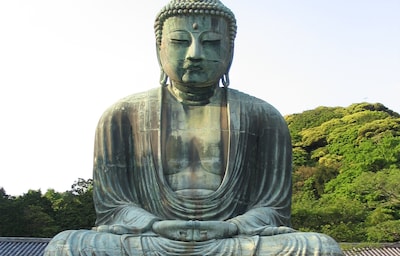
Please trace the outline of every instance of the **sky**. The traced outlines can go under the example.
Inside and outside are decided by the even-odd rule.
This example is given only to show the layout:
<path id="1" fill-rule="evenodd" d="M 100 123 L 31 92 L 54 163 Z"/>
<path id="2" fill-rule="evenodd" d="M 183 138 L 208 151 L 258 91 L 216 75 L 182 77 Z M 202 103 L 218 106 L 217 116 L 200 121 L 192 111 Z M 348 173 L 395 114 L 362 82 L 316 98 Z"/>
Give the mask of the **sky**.
<path id="1" fill-rule="evenodd" d="M 105 109 L 124 96 L 158 87 L 159 69 L 155 51 L 153 24 L 156 13 L 168 2 L 163 0 L 142 1 L 130 0 L 0 0 L 0 187 L 4 188 L 7 194 L 19 196 L 31 189 L 45 192 L 50 188 L 60 192 L 70 190 L 73 183 L 80 178 L 88 179 L 92 177 L 94 133 L 99 118 Z M 238 25 L 234 59 L 230 73 L 231 83 L 230 87 L 258 97 L 272 104 L 284 115 L 299 113 L 321 106 L 347 106 L 359 102 L 381 103 L 400 114 L 400 0 L 247 0 L 224 0 L 225 4 L 235 13 Z"/>

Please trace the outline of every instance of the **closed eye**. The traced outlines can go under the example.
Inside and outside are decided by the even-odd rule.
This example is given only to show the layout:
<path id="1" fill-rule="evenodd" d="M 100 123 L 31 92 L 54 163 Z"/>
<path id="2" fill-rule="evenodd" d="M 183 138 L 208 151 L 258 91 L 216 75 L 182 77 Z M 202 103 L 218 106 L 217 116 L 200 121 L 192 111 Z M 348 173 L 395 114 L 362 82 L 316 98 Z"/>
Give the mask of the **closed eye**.
<path id="1" fill-rule="evenodd" d="M 216 39 L 214 40 L 204 40 L 202 41 L 204 45 L 219 45 L 221 41 L 220 39 Z"/>
<path id="2" fill-rule="evenodd" d="M 176 44 L 189 44 L 190 42 L 190 41 L 185 39 L 181 39 L 171 38 L 170 41 L 171 43 Z"/>
<path id="3" fill-rule="evenodd" d="M 219 45 L 222 39 L 222 35 L 218 33 L 212 32 L 207 32 L 203 34 L 201 40 L 202 38 L 202 43 L 206 45 Z"/>
<path id="4" fill-rule="evenodd" d="M 176 44 L 180 45 L 183 44 L 185 45 L 190 44 L 191 40 L 190 34 L 186 32 L 180 31 L 176 31 L 171 33 L 168 35 L 169 40 L 172 44 Z"/>

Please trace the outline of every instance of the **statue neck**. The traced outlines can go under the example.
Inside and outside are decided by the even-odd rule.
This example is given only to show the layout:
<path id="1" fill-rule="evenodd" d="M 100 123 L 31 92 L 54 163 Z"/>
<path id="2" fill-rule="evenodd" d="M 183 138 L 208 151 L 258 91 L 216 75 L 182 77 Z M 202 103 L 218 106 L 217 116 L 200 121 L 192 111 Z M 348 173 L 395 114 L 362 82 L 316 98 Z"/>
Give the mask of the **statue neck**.
<path id="1" fill-rule="evenodd" d="M 179 84 L 172 84 L 168 86 L 170 92 L 181 102 L 191 105 L 204 105 L 209 103 L 210 102 L 210 98 L 213 96 L 218 85 L 209 86 L 205 87 L 192 87 Z"/>

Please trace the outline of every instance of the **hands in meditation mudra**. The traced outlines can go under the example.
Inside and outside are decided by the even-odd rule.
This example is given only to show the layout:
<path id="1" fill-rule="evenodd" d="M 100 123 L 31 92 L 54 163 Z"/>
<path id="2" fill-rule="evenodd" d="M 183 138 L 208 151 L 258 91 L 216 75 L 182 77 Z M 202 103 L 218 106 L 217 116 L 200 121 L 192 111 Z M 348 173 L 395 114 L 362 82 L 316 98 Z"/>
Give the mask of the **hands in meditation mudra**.
<path id="1" fill-rule="evenodd" d="M 101 118 L 96 131 L 94 165 L 94 199 L 97 217 L 96 226 L 91 230 L 73 230 L 62 232 L 52 239 L 44 255 L 343 255 L 334 239 L 322 234 L 297 232 L 290 227 L 291 189 L 291 143 L 288 128 L 283 118 L 276 109 L 264 101 L 229 88 L 228 74 L 233 58 L 234 41 L 236 34 L 236 21 L 233 13 L 218 0 L 174 0 L 161 10 L 156 19 L 155 28 L 157 52 L 161 70 L 161 87 L 123 98 L 108 109 Z"/>

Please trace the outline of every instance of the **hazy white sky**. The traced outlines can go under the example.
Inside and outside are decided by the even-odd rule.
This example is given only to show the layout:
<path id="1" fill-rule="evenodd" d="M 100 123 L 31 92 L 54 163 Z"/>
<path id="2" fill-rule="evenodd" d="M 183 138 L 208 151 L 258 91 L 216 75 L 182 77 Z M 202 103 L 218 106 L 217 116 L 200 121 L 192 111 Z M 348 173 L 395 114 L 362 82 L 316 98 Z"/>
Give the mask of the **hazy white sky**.
<path id="1" fill-rule="evenodd" d="M 49 187 L 61 192 L 68 190 L 77 178 L 91 178 L 92 172 L 93 137 L 98 119 L 105 109 L 117 100 L 129 94 L 157 87 L 159 74 L 155 51 L 153 23 L 156 14 L 167 1 L 161 0 L 144 1 L 128 0 L 0 0 L 0 187 L 4 187 L 8 194 L 19 195 L 31 189 L 41 189 L 44 193 Z M 233 10 L 238 21 L 238 36 L 236 42 L 234 62 L 231 71 L 231 87 L 259 97 L 273 104 L 283 115 L 297 113 L 320 106 L 345 106 L 360 102 L 379 102 L 400 113 L 400 0 L 248 0 L 224 0 L 225 4 Z"/>

